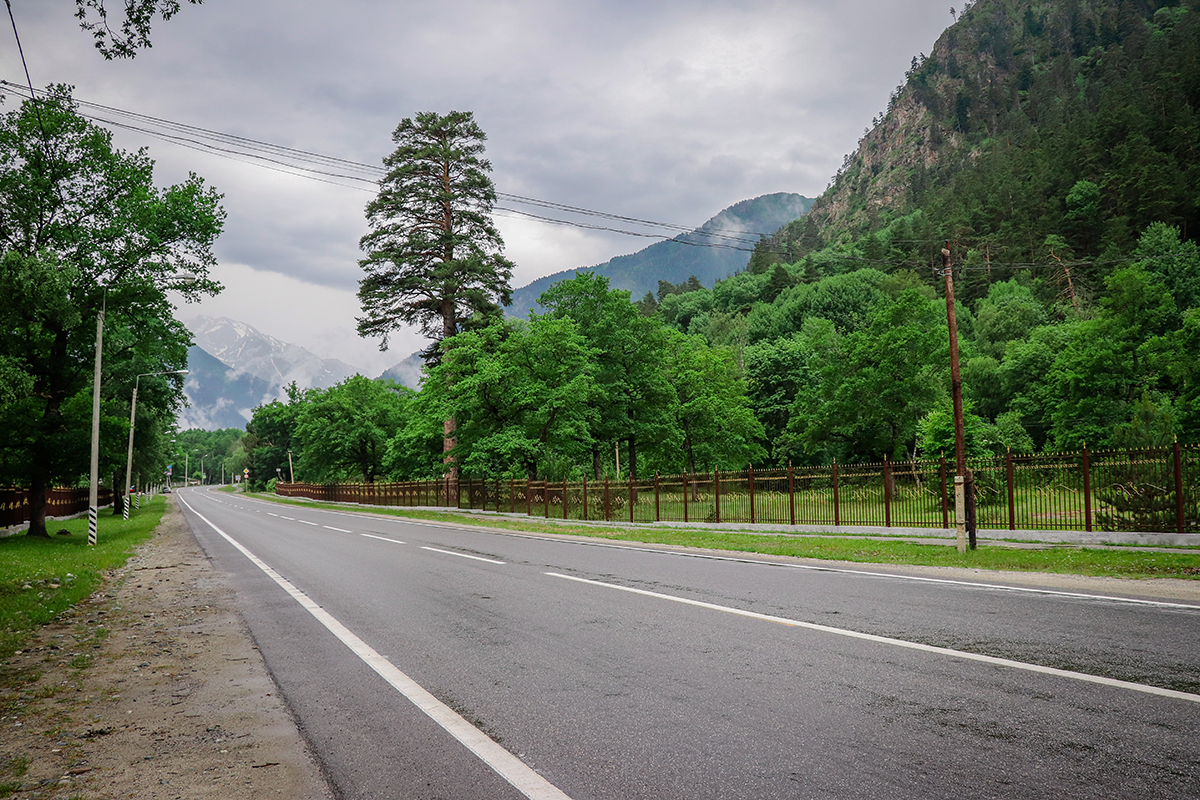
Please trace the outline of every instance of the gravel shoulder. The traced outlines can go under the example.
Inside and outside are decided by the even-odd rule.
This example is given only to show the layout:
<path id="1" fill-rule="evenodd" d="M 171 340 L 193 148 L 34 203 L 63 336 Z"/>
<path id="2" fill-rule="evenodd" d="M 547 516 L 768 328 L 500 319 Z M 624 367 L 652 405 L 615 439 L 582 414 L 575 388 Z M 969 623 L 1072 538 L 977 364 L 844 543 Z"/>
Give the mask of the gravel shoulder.
<path id="1" fill-rule="evenodd" d="M 124 567 L 108 575 L 101 590 L 37 632 L 25 650 L 0 667 L 0 765 L 0 797 L 40 798 L 310 798 L 324 800 L 334 796 L 282 699 L 236 609 L 234 593 L 202 553 L 172 498 L 155 534 Z"/>

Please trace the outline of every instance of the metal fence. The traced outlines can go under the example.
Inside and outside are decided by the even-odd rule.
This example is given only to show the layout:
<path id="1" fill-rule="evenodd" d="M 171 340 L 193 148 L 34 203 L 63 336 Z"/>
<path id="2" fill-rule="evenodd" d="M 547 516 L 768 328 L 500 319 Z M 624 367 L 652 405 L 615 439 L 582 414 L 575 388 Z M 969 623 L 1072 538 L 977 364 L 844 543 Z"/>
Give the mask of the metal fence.
<path id="1" fill-rule="evenodd" d="M 47 518 L 69 516 L 87 511 L 89 506 L 89 488 L 52 488 L 47 490 L 46 507 Z M 25 523 L 30 519 L 29 490 L 16 488 L 2 488 L 0 492 L 0 529 Z M 98 492 L 98 505 L 102 507 L 112 503 L 112 489 L 100 488 Z"/>
<path id="2" fill-rule="evenodd" d="M 938 459 L 706 473 L 617 480 L 550 481 L 462 477 L 455 483 L 443 480 L 366 484 L 276 484 L 277 495 L 318 500 L 393 506 L 455 507 L 565 519 L 641 522 L 678 521 L 765 523 L 800 525 L 950 528 L 953 518 L 953 467 Z M 967 462 L 975 480 L 978 528 L 1019 530 L 1103 530 L 1200 533 L 1200 446 L 1126 450 L 991 457 Z"/>

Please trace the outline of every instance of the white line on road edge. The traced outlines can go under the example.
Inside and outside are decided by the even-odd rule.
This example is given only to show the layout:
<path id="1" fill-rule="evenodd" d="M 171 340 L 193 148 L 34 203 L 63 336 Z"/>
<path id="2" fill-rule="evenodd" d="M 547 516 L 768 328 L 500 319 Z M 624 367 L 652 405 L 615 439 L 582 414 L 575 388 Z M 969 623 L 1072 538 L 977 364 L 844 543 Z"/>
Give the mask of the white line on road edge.
<path id="1" fill-rule="evenodd" d="M 619 590 L 640 595 L 771 622 L 873 642 L 986 663 L 991 665 L 1018 669 L 1146 693 L 1176 699 L 1200 703 L 1200 695 L 1071 671 L 902 640 L 753 612 L 706 602 L 547 571 L 546 575 L 595 586 Z"/>
<path id="2" fill-rule="evenodd" d="M 381 536 L 370 534 L 365 533 L 361 533 L 360 535 L 366 537 L 390 542 L 398 544 L 405 544 L 405 542 Z"/>
<path id="3" fill-rule="evenodd" d="M 443 554 L 452 555 L 498 565 L 505 565 L 506 562 L 486 558 L 452 551 L 445 550 L 427 546 L 422 546 L 422 549 Z"/>
<path id="4" fill-rule="evenodd" d="M 190 510 L 270 577 L 362 660 L 422 711 L 530 800 L 571 800 L 568 796 L 437 699 L 392 664 L 278 573 L 184 501 Z"/>

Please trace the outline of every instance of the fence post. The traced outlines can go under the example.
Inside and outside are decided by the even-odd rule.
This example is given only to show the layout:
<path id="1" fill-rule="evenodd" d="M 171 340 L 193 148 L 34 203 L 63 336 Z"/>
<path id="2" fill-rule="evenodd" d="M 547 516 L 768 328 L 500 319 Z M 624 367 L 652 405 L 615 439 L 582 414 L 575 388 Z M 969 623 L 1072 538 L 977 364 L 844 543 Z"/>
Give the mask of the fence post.
<path id="1" fill-rule="evenodd" d="M 788 472 L 789 494 L 790 525 L 796 525 L 795 512 L 794 479 L 794 473 L 791 461 L 789 460 Z"/>
<path id="2" fill-rule="evenodd" d="M 550 500 L 548 480 L 543 478 L 544 511 L 544 515 L 547 520 L 549 518 Z"/>
<path id="3" fill-rule="evenodd" d="M 833 486 L 834 510 L 834 525 L 839 527 L 840 523 L 839 481 L 838 483 L 838 465 L 836 459 L 834 459 L 832 472 Z"/>
<path id="4" fill-rule="evenodd" d="M 1091 485 L 1089 451 L 1085 442 L 1083 446 L 1082 459 L 1085 512 L 1085 527 L 1087 532 L 1092 532 L 1092 508 Z"/>
<path id="5" fill-rule="evenodd" d="M 946 461 L 943 453 L 940 457 L 939 467 L 940 473 L 940 489 L 942 510 L 943 528 L 949 528 L 948 509 L 948 502 L 946 482 Z"/>
<path id="6" fill-rule="evenodd" d="M 604 521 L 610 521 L 610 511 L 611 507 L 610 498 L 609 477 L 605 474 L 604 491 Z"/>
<path id="7" fill-rule="evenodd" d="M 1173 448 L 1173 458 L 1176 512 L 1176 531 L 1181 534 L 1185 532 L 1185 523 L 1182 464 L 1180 446 L 1176 437 Z"/>
<path id="8" fill-rule="evenodd" d="M 588 496 L 587 487 L 587 478 L 584 474 L 583 481 L 583 501 L 582 518 L 585 522 L 588 518 L 588 511 L 587 500 Z"/>
<path id="9" fill-rule="evenodd" d="M 718 471 L 714 469 L 714 500 L 715 520 L 718 525 L 721 521 L 720 510 L 720 498 L 719 475 Z"/>
<path id="10" fill-rule="evenodd" d="M 891 502 L 892 498 L 891 465 L 889 458 L 885 455 L 883 472 L 884 486 L 885 512 L 885 527 L 891 527 Z"/>
<path id="11" fill-rule="evenodd" d="M 563 510 L 563 519 L 568 520 L 568 483 L 566 477 L 563 480 L 562 496 Z"/>
<path id="12" fill-rule="evenodd" d="M 755 509 L 754 486 L 754 477 L 752 465 L 750 465 L 748 471 L 749 500 L 750 506 L 750 520 L 751 524 L 755 524 Z"/>
<path id="13" fill-rule="evenodd" d="M 690 490 L 688 475 L 685 471 L 683 475 L 683 517 L 685 523 L 689 521 L 689 517 L 688 506 Z"/>
<path id="14" fill-rule="evenodd" d="M 655 521 L 657 522 L 661 520 L 660 513 L 660 504 L 659 481 L 659 474 L 656 470 L 655 477 Z"/>
<path id="15" fill-rule="evenodd" d="M 1011 453 L 1011 449 L 1006 449 L 1006 472 L 1009 526 L 1009 530 L 1015 530 L 1015 503 L 1014 472 Z"/>
<path id="16" fill-rule="evenodd" d="M 532 515 L 532 508 L 531 504 L 532 500 L 531 483 L 531 479 L 527 476 L 525 489 L 526 505 L 526 513 L 527 517 Z"/>

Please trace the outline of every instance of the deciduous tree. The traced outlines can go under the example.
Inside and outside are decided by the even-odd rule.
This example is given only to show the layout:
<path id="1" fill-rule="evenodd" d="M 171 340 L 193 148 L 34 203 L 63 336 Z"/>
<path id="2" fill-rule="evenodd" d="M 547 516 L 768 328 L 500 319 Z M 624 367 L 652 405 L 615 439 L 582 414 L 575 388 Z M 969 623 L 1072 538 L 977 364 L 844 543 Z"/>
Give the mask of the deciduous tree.
<path id="1" fill-rule="evenodd" d="M 0 315 L 5 333 L 0 339 L 0 361 L 18 376 L 14 400 L 0 407 L 0 420 L 8 431 L 22 431 L 0 443 L 2 478 L 28 486 L 31 494 L 31 535 L 45 535 L 45 493 L 52 481 L 73 481 L 85 472 L 89 426 L 74 417 L 85 391 L 90 394 L 98 313 L 107 309 L 103 386 L 106 390 L 105 418 L 128 418 L 127 403 L 136 373 L 183 369 L 190 335 L 175 319 L 165 293 L 171 287 L 190 299 L 221 290 L 206 274 L 215 260 L 211 248 L 224 220 L 218 194 L 194 174 L 184 183 L 162 190 L 152 183 L 152 162 L 143 151 L 129 153 L 113 149 L 109 132 L 79 117 L 68 89 L 54 86 L 35 103 L 31 100 L 0 118 Z M 102 427 L 102 458 L 119 463 L 124 425 L 112 421 Z M 174 375 L 171 393 L 147 394 L 143 412 L 159 403 L 161 412 L 182 401 L 182 380 Z"/>

